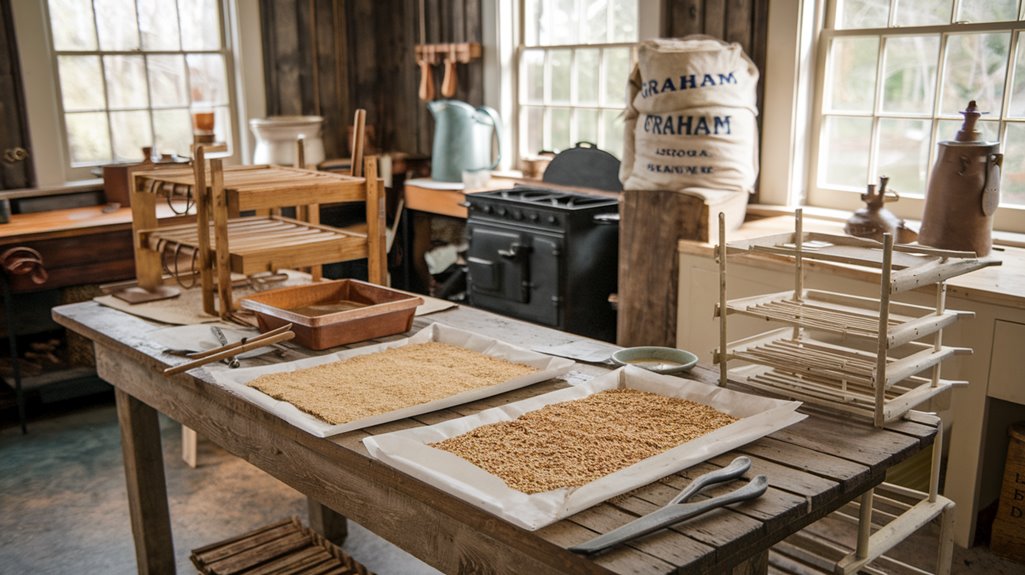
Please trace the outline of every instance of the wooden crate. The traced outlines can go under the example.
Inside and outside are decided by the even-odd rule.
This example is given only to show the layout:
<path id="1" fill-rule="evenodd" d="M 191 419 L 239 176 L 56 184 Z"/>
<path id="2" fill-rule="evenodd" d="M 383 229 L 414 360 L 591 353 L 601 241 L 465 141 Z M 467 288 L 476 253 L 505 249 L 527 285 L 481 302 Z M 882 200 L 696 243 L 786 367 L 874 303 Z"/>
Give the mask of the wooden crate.
<path id="1" fill-rule="evenodd" d="M 247 575 L 278 573 L 329 573 L 339 575 L 369 575 L 369 571 L 336 546 L 302 524 L 297 517 L 265 526 L 242 535 L 193 550 L 189 558 L 203 575 Z"/>
<path id="2" fill-rule="evenodd" d="M 996 554 L 1020 562 L 1025 562 L 1025 423 L 1020 423 L 1009 428 L 1010 441 L 1008 447 L 998 511 L 992 527 L 991 550 Z"/>

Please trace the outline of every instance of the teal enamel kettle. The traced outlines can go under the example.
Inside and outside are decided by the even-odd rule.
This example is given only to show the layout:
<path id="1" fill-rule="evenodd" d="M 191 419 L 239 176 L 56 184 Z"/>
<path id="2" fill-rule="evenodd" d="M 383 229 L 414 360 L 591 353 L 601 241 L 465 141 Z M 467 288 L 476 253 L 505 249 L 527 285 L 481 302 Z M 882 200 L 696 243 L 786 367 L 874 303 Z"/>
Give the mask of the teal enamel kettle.
<path id="1" fill-rule="evenodd" d="M 463 171 L 494 169 L 501 160 L 501 122 L 496 111 L 486 106 L 475 108 L 465 102 L 454 100 L 437 100 L 426 103 L 435 120 L 435 130 L 433 142 L 431 177 L 434 181 L 451 182 L 462 182 Z M 492 142 L 494 136 L 498 141 L 497 157 L 492 158 Z"/>

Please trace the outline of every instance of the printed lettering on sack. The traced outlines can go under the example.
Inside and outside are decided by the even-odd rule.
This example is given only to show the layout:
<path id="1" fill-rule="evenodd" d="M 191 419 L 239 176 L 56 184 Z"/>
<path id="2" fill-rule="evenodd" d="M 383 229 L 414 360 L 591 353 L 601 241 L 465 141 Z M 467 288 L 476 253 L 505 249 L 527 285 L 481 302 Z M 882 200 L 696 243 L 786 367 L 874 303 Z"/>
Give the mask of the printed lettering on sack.
<path id="1" fill-rule="evenodd" d="M 662 80 L 649 80 L 642 85 L 641 98 L 647 98 L 659 94 L 691 89 L 720 86 L 728 84 L 737 85 L 738 81 L 733 72 L 724 73 L 706 74 L 701 75 L 695 74 L 684 74 L 677 77 L 667 77 Z"/>
<path id="2" fill-rule="evenodd" d="M 694 116 L 682 114 L 668 114 L 664 116 L 658 115 L 645 115 L 643 126 L 645 132 L 660 135 L 697 136 L 718 135 L 732 135 L 730 122 L 732 116 Z"/>

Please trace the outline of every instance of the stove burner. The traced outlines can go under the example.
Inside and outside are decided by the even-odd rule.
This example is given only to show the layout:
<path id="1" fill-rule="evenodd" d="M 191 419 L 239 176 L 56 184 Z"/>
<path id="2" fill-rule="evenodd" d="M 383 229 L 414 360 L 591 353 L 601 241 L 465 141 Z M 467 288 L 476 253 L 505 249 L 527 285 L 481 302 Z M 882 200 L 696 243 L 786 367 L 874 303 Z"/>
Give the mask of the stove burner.
<path id="1" fill-rule="evenodd" d="M 543 188 L 523 187 L 515 187 L 510 189 L 498 191 L 496 195 L 502 199 L 529 204 L 571 208 L 615 201 L 608 198 Z"/>

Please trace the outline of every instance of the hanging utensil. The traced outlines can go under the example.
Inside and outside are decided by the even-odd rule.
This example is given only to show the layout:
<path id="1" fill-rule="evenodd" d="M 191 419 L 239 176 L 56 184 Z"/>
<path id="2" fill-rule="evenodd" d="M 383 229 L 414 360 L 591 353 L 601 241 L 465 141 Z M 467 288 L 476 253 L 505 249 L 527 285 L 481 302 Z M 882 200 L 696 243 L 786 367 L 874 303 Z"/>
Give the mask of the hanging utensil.
<path id="1" fill-rule="evenodd" d="M 416 47 L 417 64 L 420 70 L 420 82 L 418 90 L 418 96 L 421 101 L 428 102 L 434 100 L 434 80 L 432 67 L 434 63 L 434 54 L 433 49 L 427 54 L 428 48 L 426 45 L 426 30 L 424 0 L 420 0 L 419 5 L 419 25 L 420 45 Z"/>
<path id="2" fill-rule="evenodd" d="M 444 62 L 444 74 L 441 86 L 441 95 L 446 98 L 451 98 L 455 96 L 457 89 L 458 83 L 456 67 L 458 60 L 457 48 L 456 44 L 450 44 Z"/>

